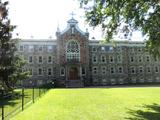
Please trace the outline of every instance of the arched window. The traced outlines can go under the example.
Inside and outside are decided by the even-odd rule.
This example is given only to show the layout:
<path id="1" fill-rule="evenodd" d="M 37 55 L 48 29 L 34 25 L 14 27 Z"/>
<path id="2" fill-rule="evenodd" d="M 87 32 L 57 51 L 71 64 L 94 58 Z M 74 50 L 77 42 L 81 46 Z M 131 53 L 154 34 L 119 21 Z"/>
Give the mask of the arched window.
<path id="1" fill-rule="evenodd" d="M 67 60 L 68 62 L 75 61 L 80 61 L 80 51 L 79 44 L 75 41 L 69 41 L 66 48 L 67 48 L 66 53 L 67 51 L 67 55 L 66 58 L 67 56 Z"/>

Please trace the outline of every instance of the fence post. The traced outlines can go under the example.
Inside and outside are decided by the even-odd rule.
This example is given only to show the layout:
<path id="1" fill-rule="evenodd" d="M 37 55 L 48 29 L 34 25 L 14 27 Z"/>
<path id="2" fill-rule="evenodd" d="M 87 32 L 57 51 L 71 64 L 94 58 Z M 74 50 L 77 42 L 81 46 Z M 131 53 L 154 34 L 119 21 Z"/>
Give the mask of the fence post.
<path id="1" fill-rule="evenodd" d="M 4 120 L 4 88 L 2 86 L 2 120 Z"/>
<path id="2" fill-rule="evenodd" d="M 39 98 L 41 95 L 40 91 L 41 93 L 40 88 L 39 86 L 39 88 Z"/>
<path id="3" fill-rule="evenodd" d="M 32 96 L 33 104 L 35 102 L 34 99 L 34 86 L 33 84 L 33 89 Z"/>
<path id="4" fill-rule="evenodd" d="M 24 109 L 24 87 L 22 87 L 22 112 Z"/>

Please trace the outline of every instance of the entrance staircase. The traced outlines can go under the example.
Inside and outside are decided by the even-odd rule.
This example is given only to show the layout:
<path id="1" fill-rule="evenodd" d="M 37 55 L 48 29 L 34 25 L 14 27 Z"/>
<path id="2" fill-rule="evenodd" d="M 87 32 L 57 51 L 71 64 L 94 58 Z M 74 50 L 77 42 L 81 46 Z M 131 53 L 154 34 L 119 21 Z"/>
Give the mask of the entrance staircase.
<path id="1" fill-rule="evenodd" d="M 79 88 L 84 87 L 84 84 L 82 80 L 67 80 L 66 83 L 66 87 L 69 88 Z"/>

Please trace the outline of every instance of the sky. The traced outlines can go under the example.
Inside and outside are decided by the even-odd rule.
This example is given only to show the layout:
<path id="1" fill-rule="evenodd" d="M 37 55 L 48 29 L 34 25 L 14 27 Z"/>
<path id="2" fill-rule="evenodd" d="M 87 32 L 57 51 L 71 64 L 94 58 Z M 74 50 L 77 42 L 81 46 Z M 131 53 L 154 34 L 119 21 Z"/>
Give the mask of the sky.
<path id="1" fill-rule="evenodd" d="M 80 4 L 79 4 L 78 0 L 8 0 L 9 2 L 9 17 L 11 20 L 11 24 L 17 26 L 16 30 L 14 32 L 14 38 L 17 32 L 19 35 L 18 37 L 22 39 L 31 39 L 29 38 L 36 39 L 46 39 L 51 38 L 56 39 L 55 33 L 57 29 L 57 26 L 59 26 L 61 32 L 62 31 L 67 27 L 67 21 L 72 17 L 71 15 L 72 11 L 75 13 L 74 18 L 79 22 L 78 24 L 81 30 L 85 31 L 87 27 L 90 34 L 90 40 L 93 36 L 94 38 L 99 40 L 103 39 L 102 33 L 100 28 L 93 29 L 91 26 L 90 28 L 86 22 L 85 23 L 84 13 L 83 9 L 79 9 Z M 131 39 L 138 40 L 142 39 L 140 32 L 136 32 Z"/>

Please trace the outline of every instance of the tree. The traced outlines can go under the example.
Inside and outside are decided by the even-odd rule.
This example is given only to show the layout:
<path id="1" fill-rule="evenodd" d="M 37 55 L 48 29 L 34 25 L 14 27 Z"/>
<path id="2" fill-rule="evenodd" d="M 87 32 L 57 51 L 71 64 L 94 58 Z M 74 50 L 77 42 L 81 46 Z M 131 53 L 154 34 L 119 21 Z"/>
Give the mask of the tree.
<path id="1" fill-rule="evenodd" d="M 106 40 L 110 40 L 117 31 L 123 22 L 124 23 L 128 26 L 127 27 L 126 31 L 129 29 L 140 30 L 145 37 L 146 35 L 146 40 L 148 51 L 154 55 L 155 56 L 159 56 L 160 58 L 160 1 L 158 0 L 79 0 L 81 5 L 81 7 L 85 8 L 86 14 L 86 19 L 90 25 L 95 27 L 96 26 L 101 25 L 102 28 L 106 36 Z M 93 2 L 93 5 L 92 5 L 88 3 Z"/>
<path id="2" fill-rule="evenodd" d="M 17 42 L 20 40 L 16 39 L 12 39 L 12 33 L 16 26 L 10 25 L 10 21 L 8 17 L 8 7 L 7 9 L 8 2 L 0 2 L 0 83 L 3 87 L 7 89 L 11 89 L 12 87 L 16 82 L 15 80 L 17 80 L 23 76 L 24 79 L 26 75 L 27 77 L 28 75 L 28 73 L 25 73 L 21 72 L 21 68 L 24 64 L 24 60 L 19 56 L 16 54 L 17 46 L 16 48 Z"/>

